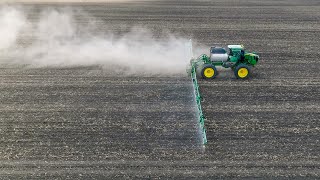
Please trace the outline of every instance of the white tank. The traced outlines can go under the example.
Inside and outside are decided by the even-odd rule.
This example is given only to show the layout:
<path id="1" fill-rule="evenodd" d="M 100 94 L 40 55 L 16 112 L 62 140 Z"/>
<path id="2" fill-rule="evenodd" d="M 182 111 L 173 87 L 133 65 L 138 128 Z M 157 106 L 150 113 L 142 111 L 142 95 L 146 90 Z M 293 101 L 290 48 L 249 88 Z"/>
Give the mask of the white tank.
<path id="1" fill-rule="evenodd" d="M 210 50 L 210 57 L 211 61 L 220 62 L 224 62 L 228 60 L 228 54 L 226 50 L 224 48 L 220 47 L 211 47 Z"/>

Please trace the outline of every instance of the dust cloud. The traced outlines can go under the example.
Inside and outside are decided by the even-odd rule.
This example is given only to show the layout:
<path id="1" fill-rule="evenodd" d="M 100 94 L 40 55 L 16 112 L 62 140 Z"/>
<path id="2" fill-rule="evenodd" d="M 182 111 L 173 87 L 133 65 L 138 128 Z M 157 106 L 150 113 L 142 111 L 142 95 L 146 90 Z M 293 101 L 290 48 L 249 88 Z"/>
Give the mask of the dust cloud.
<path id="1" fill-rule="evenodd" d="M 130 32 L 120 36 L 106 29 L 101 32 L 96 30 L 94 21 L 83 24 L 77 23 L 75 10 L 68 8 L 62 9 L 46 9 L 40 12 L 39 19 L 31 21 L 22 7 L 5 6 L 3 4 L 0 9 L 0 57 L 7 56 L 14 57 L 14 60 L 10 61 L 9 64 L 23 64 L 29 67 L 52 67 L 83 66 L 98 65 L 106 69 L 121 72 L 125 74 L 184 74 L 190 58 L 189 43 L 189 39 L 178 37 L 168 34 L 167 38 L 163 39 L 156 39 L 149 30 L 141 28 L 133 28 Z M 21 39 L 27 37 L 31 40 L 21 46 Z"/>
<path id="2" fill-rule="evenodd" d="M 5 50 L 13 46 L 16 42 L 19 33 L 25 25 L 26 21 L 24 14 L 19 9 L 10 7 L 5 7 L 7 8 L 1 8 L 0 11 L 0 50 Z"/>

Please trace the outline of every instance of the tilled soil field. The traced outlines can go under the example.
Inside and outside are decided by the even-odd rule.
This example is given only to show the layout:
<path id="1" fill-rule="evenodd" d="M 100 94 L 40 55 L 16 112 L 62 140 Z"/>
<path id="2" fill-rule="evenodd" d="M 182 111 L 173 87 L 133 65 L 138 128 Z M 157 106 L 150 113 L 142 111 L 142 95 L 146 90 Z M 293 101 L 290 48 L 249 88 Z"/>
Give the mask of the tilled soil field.
<path id="1" fill-rule="evenodd" d="M 156 38 L 160 38 L 166 30 L 175 35 L 193 39 L 203 45 L 209 46 L 213 44 L 244 44 L 246 48 L 258 52 L 262 59 L 254 70 L 252 79 L 242 81 L 235 79 L 231 70 L 217 69 L 221 72 L 216 79 L 208 81 L 200 80 L 200 88 L 203 98 L 203 108 L 207 119 L 206 123 L 208 144 L 202 147 L 197 121 L 191 80 L 186 76 L 112 76 L 99 66 L 59 68 L 29 68 L 6 66 L 1 67 L 0 76 L 0 107 L 1 113 L 0 174 L 1 178 L 22 179 L 126 179 L 162 179 L 173 178 L 178 179 L 255 178 L 319 178 L 320 174 L 319 140 L 320 130 L 320 100 L 319 95 L 320 79 L 320 54 L 318 50 L 320 43 L 320 3 L 316 1 L 260 1 L 256 0 L 242 1 L 228 1 L 154 1 L 123 3 L 91 4 L 50 4 L 24 5 L 33 10 L 28 17 L 36 20 L 41 9 L 71 7 L 80 9 L 98 20 L 99 31 L 112 30 L 120 35 L 129 31 L 133 26 L 147 28 L 153 32 Z M 91 21 L 89 17 L 79 13 L 77 23 Z"/>

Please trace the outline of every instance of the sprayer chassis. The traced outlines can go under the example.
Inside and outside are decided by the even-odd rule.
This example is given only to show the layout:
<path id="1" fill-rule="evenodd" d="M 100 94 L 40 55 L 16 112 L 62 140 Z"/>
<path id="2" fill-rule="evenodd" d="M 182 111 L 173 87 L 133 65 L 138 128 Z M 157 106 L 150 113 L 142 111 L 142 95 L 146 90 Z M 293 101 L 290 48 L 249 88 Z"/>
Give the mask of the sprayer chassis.
<path id="1" fill-rule="evenodd" d="M 191 59 L 191 67 L 189 71 L 193 68 L 196 70 L 197 77 L 205 79 L 211 79 L 215 78 L 218 74 L 216 67 L 219 66 L 226 68 L 231 68 L 234 72 L 236 78 L 241 79 L 245 79 L 251 76 L 251 68 L 253 68 L 257 63 L 259 59 L 258 55 L 254 53 L 249 53 L 244 51 L 244 47 L 241 45 L 229 45 L 228 48 L 229 48 L 229 52 L 228 57 L 226 61 L 218 61 L 213 58 L 211 58 L 215 55 L 210 50 L 211 55 L 210 57 L 205 54 L 203 54 L 196 59 Z M 213 48 L 210 49 L 214 49 L 214 46 Z"/>

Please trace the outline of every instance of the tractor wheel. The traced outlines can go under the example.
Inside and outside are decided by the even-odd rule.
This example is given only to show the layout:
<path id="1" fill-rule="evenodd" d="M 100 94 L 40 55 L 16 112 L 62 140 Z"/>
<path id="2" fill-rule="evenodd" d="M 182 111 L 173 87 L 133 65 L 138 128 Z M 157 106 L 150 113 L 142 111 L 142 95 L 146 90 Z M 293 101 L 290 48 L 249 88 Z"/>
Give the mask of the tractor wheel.
<path id="1" fill-rule="evenodd" d="M 215 66 L 210 64 L 203 64 L 205 65 L 201 66 L 197 69 L 198 77 L 200 77 L 204 79 L 212 79 L 216 77 L 218 73 L 218 72 Z"/>
<path id="2" fill-rule="evenodd" d="M 250 67 L 248 65 L 244 64 L 242 64 L 238 65 L 234 70 L 234 73 L 236 77 L 236 78 L 241 79 L 247 79 L 250 75 Z"/>

